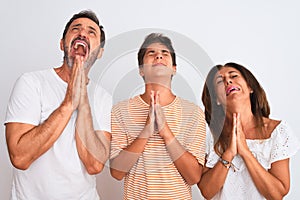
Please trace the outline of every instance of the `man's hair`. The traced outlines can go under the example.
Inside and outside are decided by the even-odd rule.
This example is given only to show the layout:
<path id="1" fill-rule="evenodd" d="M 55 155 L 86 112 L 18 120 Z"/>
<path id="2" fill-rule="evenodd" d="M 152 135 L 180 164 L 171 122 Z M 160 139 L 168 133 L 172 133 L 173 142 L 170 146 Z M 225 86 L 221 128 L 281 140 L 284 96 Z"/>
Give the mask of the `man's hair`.
<path id="1" fill-rule="evenodd" d="M 150 33 L 145 39 L 138 52 L 138 61 L 139 67 L 142 67 L 143 65 L 143 59 L 147 50 L 148 46 L 154 43 L 159 43 L 166 46 L 167 48 L 170 52 L 172 59 L 172 65 L 174 66 L 178 65 L 176 63 L 176 56 L 171 40 L 167 37 L 160 33 Z"/>
<path id="2" fill-rule="evenodd" d="M 105 43 L 105 35 L 102 24 L 101 26 L 99 22 L 99 21 L 96 15 L 93 11 L 89 10 L 84 10 L 78 13 L 73 15 L 72 17 L 68 22 L 65 27 L 63 34 L 62 39 L 64 39 L 67 32 L 70 26 L 73 21 L 79 18 L 87 18 L 91 20 L 97 24 L 99 26 L 101 35 L 100 40 L 101 45 L 100 43 L 101 48 L 103 48 Z"/>

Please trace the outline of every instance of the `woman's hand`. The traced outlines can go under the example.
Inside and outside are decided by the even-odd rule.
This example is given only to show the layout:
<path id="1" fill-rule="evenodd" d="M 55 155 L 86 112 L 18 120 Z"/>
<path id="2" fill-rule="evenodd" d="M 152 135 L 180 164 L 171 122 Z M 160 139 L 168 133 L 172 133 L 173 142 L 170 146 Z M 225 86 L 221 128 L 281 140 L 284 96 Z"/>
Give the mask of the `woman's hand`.
<path id="1" fill-rule="evenodd" d="M 245 153 L 250 152 L 246 142 L 245 133 L 244 135 L 242 124 L 241 125 L 240 113 L 237 113 L 235 117 L 236 119 L 236 136 L 237 146 L 237 150 L 238 154 L 242 156 L 242 158 L 244 154 L 245 156 Z"/>

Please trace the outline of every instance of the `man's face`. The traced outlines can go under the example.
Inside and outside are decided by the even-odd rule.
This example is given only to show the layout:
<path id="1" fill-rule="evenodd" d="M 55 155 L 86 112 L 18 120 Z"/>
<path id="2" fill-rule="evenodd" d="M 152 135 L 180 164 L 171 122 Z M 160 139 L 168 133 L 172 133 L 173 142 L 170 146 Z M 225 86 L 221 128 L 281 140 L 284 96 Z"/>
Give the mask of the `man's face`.
<path id="1" fill-rule="evenodd" d="M 80 55 L 84 58 L 85 68 L 91 67 L 97 58 L 101 56 L 101 52 L 100 41 L 101 34 L 99 26 L 93 21 L 87 18 L 78 18 L 72 22 L 64 38 L 61 42 L 61 48 L 64 52 L 66 61 L 69 67 L 73 67 L 73 62 L 76 55 Z"/>
<path id="2" fill-rule="evenodd" d="M 158 77 L 162 76 L 171 78 L 174 73 L 176 70 L 176 66 L 173 66 L 171 54 L 169 50 L 165 45 L 158 43 L 152 43 L 152 44 L 148 46 L 143 59 L 143 65 L 140 69 L 140 73 L 145 79 L 146 80 L 149 78 L 154 77 Z"/>

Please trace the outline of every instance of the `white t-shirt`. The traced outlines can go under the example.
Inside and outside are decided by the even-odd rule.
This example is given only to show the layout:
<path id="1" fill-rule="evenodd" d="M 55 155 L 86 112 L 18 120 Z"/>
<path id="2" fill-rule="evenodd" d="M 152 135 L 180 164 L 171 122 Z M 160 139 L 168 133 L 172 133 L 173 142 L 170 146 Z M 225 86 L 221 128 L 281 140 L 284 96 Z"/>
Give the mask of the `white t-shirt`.
<path id="1" fill-rule="evenodd" d="M 14 168 L 13 172 L 12 195 L 12 199 L 41 200 L 54 199 L 64 200 L 71 199 L 94 200 L 99 199 L 96 189 L 96 180 L 94 175 L 89 175 L 82 163 L 78 155 L 74 133 L 75 124 L 77 112 L 74 112 L 69 122 L 60 136 L 50 149 L 33 162 L 27 170 L 19 170 Z M 67 85 L 56 73 L 54 69 L 50 69 L 40 71 L 27 73 L 23 74 L 16 82 L 8 104 L 5 123 L 10 122 L 17 122 L 38 125 L 45 121 L 52 112 L 59 107 L 65 96 Z M 112 104 L 112 97 L 101 87 L 90 82 L 88 86 L 88 92 L 93 118 L 93 122 L 95 130 L 101 130 L 110 132 L 110 116 Z"/>
<path id="2" fill-rule="evenodd" d="M 246 141 L 249 148 L 252 153 L 261 165 L 267 170 L 271 168 L 271 164 L 274 162 L 288 158 L 289 158 L 295 154 L 299 148 L 299 142 L 293 133 L 289 125 L 283 120 L 273 131 L 270 138 L 261 140 L 257 139 L 255 140 L 247 139 Z M 238 168 L 235 172 L 232 168 L 230 168 L 223 186 L 221 190 L 211 199 L 215 200 L 228 200 L 253 199 L 257 200 L 261 199 L 265 199 L 259 192 L 254 184 L 243 160 L 239 155 L 236 155 L 232 161 L 235 167 Z M 214 148 L 213 138 L 211 135 L 207 144 L 207 160 L 206 167 L 211 168 L 218 162 L 219 156 L 215 153 Z"/>

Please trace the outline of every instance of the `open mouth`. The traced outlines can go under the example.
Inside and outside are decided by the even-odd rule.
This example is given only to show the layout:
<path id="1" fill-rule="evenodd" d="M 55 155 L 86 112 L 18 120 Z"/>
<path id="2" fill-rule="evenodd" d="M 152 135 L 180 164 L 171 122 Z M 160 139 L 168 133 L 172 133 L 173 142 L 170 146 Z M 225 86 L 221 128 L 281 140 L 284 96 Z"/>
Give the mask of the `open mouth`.
<path id="1" fill-rule="evenodd" d="M 75 57 L 75 55 L 79 55 L 84 57 L 88 57 L 87 56 L 89 52 L 89 47 L 88 43 L 85 40 L 77 38 L 72 41 L 72 53 Z"/>
<path id="2" fill-rule="evenodd" d="M 240 91 L 240 88 L 239 88 L 235 86 L 231 86 L 227 88 L 226 91 L 226 96 L 227 96 L 233 92 L 236 91 Z"/>

